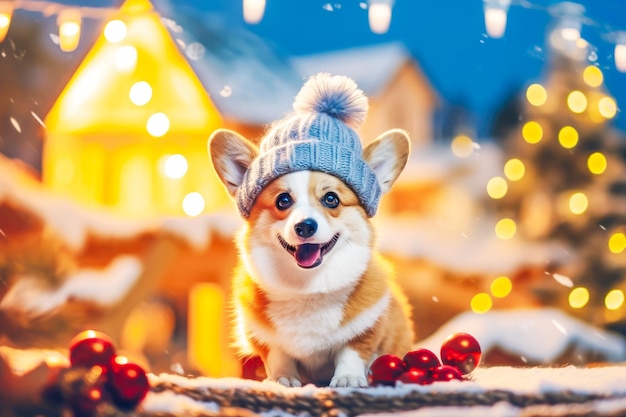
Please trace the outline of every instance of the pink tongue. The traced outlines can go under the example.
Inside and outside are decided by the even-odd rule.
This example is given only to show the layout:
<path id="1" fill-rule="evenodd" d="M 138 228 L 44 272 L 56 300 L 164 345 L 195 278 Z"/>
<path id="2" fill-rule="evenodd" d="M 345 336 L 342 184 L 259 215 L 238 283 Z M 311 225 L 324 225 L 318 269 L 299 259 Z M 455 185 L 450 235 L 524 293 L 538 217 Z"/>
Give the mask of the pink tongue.
<path id="1" fill-rule="evenodd" d="M 304 267 L 311 267 L 320 259 L 321 255 L 321 245 L 317 244 L 302 244 L 296 246 L 295 258 L 299 266 Z"/>

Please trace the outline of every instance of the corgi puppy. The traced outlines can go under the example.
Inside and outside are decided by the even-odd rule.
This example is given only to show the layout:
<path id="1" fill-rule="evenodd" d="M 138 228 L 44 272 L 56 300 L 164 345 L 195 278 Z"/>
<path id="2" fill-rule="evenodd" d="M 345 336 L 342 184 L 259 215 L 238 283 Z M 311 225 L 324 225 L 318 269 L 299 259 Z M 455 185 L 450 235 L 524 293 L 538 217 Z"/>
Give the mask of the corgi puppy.
<path id="1" fill-rule="evenodd" d="M 221 128 L 210 137 L 209 150 L 214 168 L 231 195 L 237 199 L 245 221 L 235 240 L 241 259 L 232 284 L 232 304 L 237 345 L 243 355 L 259 355 L 265 365 L 268 380 L 294 387 L 309 383 L 329 385 L 333 387 L 364 387 L 368 385 L 367 372 L 372 361 L 381 354 L 395 354 L 401 357 L 412 348 L 413 334 L 409 304 L 394 279 L 393 267 L 376 251 L 376 234 L 367 210 L 353 187 L 336 175 L 316 169 L 295 169 L 283 174 L 279 171 L 266 184 L 252 174 L 262 177 L 267 170 L 252 170 L 251 166 L 270 148 L 262 143 L 260 147 L 233 131 Z M 410 148 L 407 134 L 401 130 L 389 130 L 362 151 L 363 166 L 375 175 L 381 194 L 388 191 L 405 166 Z M 245 183 L 257 194 L 247 209 L 242 210 L 241 194 Z M 276 129 L 263 140 L 272 140 Z"/>

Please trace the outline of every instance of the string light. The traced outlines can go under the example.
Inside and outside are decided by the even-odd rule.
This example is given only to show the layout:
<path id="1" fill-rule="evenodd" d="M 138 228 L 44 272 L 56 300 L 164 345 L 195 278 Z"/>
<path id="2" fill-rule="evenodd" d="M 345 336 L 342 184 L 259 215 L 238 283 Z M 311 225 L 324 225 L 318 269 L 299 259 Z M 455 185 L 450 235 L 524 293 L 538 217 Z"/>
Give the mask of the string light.
<path id="1" fill-rule="evenodd" d="M 614 50 L 614 54 L 615 64 L 618 71 L 622 72 L 626 72 L 626 31 L 617 31 L 614 36 L 616 44 Z"/>
<path id="2" fill-rule="evenodd" d="M 182 205 L 183 210 L 188 216 L 193 217 L 197 216 L 203 212 L 205 207 L 205 201 L 203 197 L 200 193 L 196 192 L 191 192 L 185 196 L 183 200 Z"/>
<path id="3" fill-rule="evenodd" d="M 243 15 L 245 22 L 251 24 L 255 24 L 259 23 L 262 19 L 264 15 L 266 6 L 266 0 L 243 0 Z"/>
<path id="4" fill-rule="evenodd" d="M 534 106 L 538 107 L 543 105 L 547 100 L 547 92 L 545 88 L 540 84 L 535 83 L 529 86 L 526 91 L 526 96 L 529 103 Z"/>
<path id="5" fill-rule="evenodd" d="M 608 245 L 610 252 L 614 254 L 620 254 L 626 250 L 626 235 L 621 232 L 616 232 L 609 238 Z"/>
<path id="6" fill-rule="evenodd" d="M 579 309 L 584 307 L 589 302 L 590 296 L 588 289 L 583 287 L 576 287 L 569 293 L 568 300 L 569 304 L 572 308 Z"/>
<path id="7" fill-rule="evenodd" d="M 379 34 L 383 34 L 387 32 L 391 23 L 393 0 L 369 0 L 368 13 L 368 17 L 370 29 L 373 33 Z"/>
<path id="8" fill-rule="evenodd" d="M 609 119 L 613 118 L 617 112 L 617 105 L 614 99 L 610 97 L 602 97 L 598 103 L 598 109 L 601 115 L 606 118 Z"/>
<path id="9" fill-rule="evenodd" d="M 507 21 L 507 14 L 511 1 L 512 0 L 483 0 L 483 4 L 485 21 L 485 25 L 488 35 L 492 38 L 501 38 L 505 33 Z"/>
<path id="10" fill-rule="evenodd" d="M 583 80 L 588 86 L 593 87 L 599 87 L 603 82 L 603 74 L 601 70 L 596 66 L 590 65 L 585 68 L 583 72 Z"/>
<path id="11" fill-rule="evenodd" d="M 524 177 L 525 173 L 525 167 L 524 163 L 520 160 L 516 158 L 512 158 L 505 163 L 504 168 L 504 173 L 507 178 L 511 181 L 519 181 Z"/>
<path id="12" fill-rule="evenodd" d="M 569 93 L 567 100 L 568 108 L 574 113 L 580 114 L 586 110 L 588 103 L 587 98 L 583 92 L 576 90 Z"/>
<path id="13" fill-rule="evenodd" d="M 81 17 L 80 10 L 75 8 L 67 8 L 69 9 L 64 9 L 58 14 L 57 23 L 59 27 L 59 45 L 61 50 L 65 52 L 70 52 L 76 49 L 80 41 L 81 27 Z"/>
<path id="14" fill-rule="evenodd" d="M 479 314 L 483 314 L 489 311 L 493 307 L 493 302 L 489 294 L 485 293 L 478 293 L 472 297 L 470 303 L 470 307 L 473 312 Z"/>
<path id="15" fill-rule="evenodd" d="M 127 32 L 127 28 L 125 23 L 119 19 L 115 19 L 108 22 L 105 27 L 103 32 L 104 36 L 108 42 L 113 43 L 118 43 L 122 41 L 126 38 Z"/>
<path id="16" fill-rule="evenodd" d="M 543 129 L 539 123 L 535 121 L 528 121 L 523 125 L 522 130 L 522 136 L 527 143 L 534 144 L 540 142 L 543 136 Z"/>
<path id="17" fill-rule="evenodd" d="M 468 136 L 462 134 L 455 137 L 452 141 L 451 145 L 451 149 L 454 155 L 460 158 L 464 158 L 468 157 L 473 153 L 474 147 L 474 143 L 472 139 Z"/>
<path id="18" fill-rule="evenodd" d="M 512 283 L 510 279 L 506 276 L 500 276 L 493 280 L 490 286 L 490 290 L 493 296 L 497 298 L 503 298 L 509 295 L 512 290 Z"/>
<path id="19" fill-rule="evenodd" d="M 188 169 L 188 164 L 187 160 L 183 155 L 179 154 L 175 154 L 173 155 L 169 155 L 164 157 L 163 166 L 163 171 L 164 175 L 170 178 L 175 179 L 180 179 L 187 173 Z"/>
<path id="20" fill-rule="evenodd" d="M 572 213 L 578 215 L 583 214 L 587 210 L 588 206 L 588 198 L 584 193 L 580 192 L 575 192 L 577 193 L 572 194 L 569 200 L 569 208 Z"/>
<path id="21" fill-rule="evenodd" d="M 2 1 L 4 2 L 0 2 L 0 42 L 4 41 L 8 32 L 11 22 L 14 8 L 12 2 Z"/>
<path id="22" fill-rule="evenodd" d="M 506 194 L 508 190 L 508 186 L 506 180 L 501 177 L 493 177 L 488 181 L 487 186 L 487 192 L 490 197 L 494 199 L 499 199 L 503 198 Z"/>
<path id="23" fill-rule="evenodd" d="M 139 81 L 134 84 L 131 88 L 129 93 L 129 97 L 132 103 L 138 106 L 142 106 L 146 104 L 151 100 L 152 96 L 152 88 L 148 82 L 144 81 Z"/>
<path id="24" fill-rule="evenodd" d="M 574 127 L 570 126 L 565 126 L 559 130 L 558 137 L 559 142 L 561 146 L 567 149 L 574 148 L 577 144 L 579 139 L 579 135 L 577 131 Z"/>
<path id="25" fill-rule="evenodd" d="M 606 294 L 605 299 L 605 305 L 607 309 L 612 310 L 616 310 L 622 307 L 624 303 L 624 299 L 625 299 L 623 291 L 617 289 L 613 289 Z"/>
<path id="26" fill-rule="evenodd" d="M 163 113 L 153 113 L 149 118 L 146 125 L 146 128 L 149 134 L 154 137 L 161 137 L 165 135 L 169 130 L 170 126 L 170 122 L 168 117 Z"/>
<path id="27" fill-rule="evenodd" d="M 507 240 L 512 238 L 516 235 L 517 227 L 515 221 L 509 218 L 505 218 L 498 221 L 495 227 L 495 232 L 497 237 L 502 240 Z"/>
<path id="28" fill-rule="evenodd" d="M 600 152 L 595 152 L 590 155 L 587 160 L 587 166 L 589 170 L 592 174 L 599 175 L 605 172 L 607 165 L 607 160 L 605 156 Z"/>

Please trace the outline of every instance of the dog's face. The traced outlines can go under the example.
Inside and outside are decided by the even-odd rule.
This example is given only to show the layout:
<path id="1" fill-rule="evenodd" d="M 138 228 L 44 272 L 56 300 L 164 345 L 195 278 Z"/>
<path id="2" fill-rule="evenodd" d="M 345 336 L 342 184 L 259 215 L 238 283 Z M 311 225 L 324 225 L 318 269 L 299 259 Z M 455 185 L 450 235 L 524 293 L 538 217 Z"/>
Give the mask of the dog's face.
<path id="1" fill-rule="evenodd" d="M 270 183 L 259 196 L 240 238 L 244 260 L 256 272 L 255 276 L 263 280 L 265 285 L 273 288 L 294 290 L 300 292 L 329 292 L 349 284 L 363 273 L 368 263 L 373 243 L 373 235 L 371 225 L 356 195 L 341 181 L 333 176 L 321 172 L 299 171 L 282 176 Z"/>
<path id="2" fill-rule="evenodd" d="M 355 193 L 339 179 L 326 173 L 309 171 L 298 171 L 278 177 L 264 188 L 257 198 L 248 218 L 237 239 L 242 259 L 252 278 L 275 294 L 296 292 L 301 293 L 325 293 L 349 286 L 356 282 L 366 269 L 374 246 L 374 233 L 370 220 Z M 248 166 L 258 154 L 258 148 L 244 138 L 232 131 L 219 130 L 212 137 L 210 143 L 210 154 L 218 175 L 231 194 L 235 196 Z M 405 132 L 393 130 L 384 134 L 364 149 L 363 157 L 376 174 L 383 193 L 388 191 L 406 164 L 409 151 L 409 143 Z"/>

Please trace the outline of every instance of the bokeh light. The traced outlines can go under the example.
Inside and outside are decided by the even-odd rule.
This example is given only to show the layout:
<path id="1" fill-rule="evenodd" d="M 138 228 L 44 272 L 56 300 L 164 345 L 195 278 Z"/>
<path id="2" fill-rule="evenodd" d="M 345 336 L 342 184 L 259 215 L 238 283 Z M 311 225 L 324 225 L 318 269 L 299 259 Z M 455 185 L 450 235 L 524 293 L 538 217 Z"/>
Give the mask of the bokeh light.
<path id="1" fill-rule="evenodd" d="M 616 103 L 614 99 L 610 97 L 604 97 L 599 100 L 598 105 L 598 110 L 602 116 L 608 119 L 615 117 L 617 111 L 617 107 Z"/>
<path id="2" fill-rule="evenodd" d="M 508 186 L 506 180 L 501 177 L 493 177 L 488 181 L 487 186 L 487 192 L 490 197 L 494 199 L 500 199 L 505 196 L 508 190 Z"/>
<path id="3" fill-rule="evenodd" d="M 528 121 L 523 125 L 522 130 L 522 136 L 527 143 L 533 144 L 537 143 L 542 140 L 543 134 L 543 130 L 541 126 L 538 122 L 534 121 Z"/>
<path id="4" fill-rule="evenodd" d="M 483 314 L 489 311 L 493 307 L 493 302 L 489 294 L 485 293 L 478 293 L 471 298 L 470 305 L 471 310 L 475 313 Z"/>
<path id="5" fill-rule="evenodd" d="M 107 41 L 111 43 L 118 43 L 124 40 L 127 34 L 127 28 L 125 23 L 119 19 L 115 19 L 108 22 L 104 29 L 104 36 Z"/>
<path id="6" fill-rule="evenodd" d="M 197 192 L 191 192 L 184 197 L 182 205 L 183 210 L 187 215 L 192 217 L 197 216 L 202 213 L 205 207 L 205 201 L 201 194 Z"/>
<path id="7" fill-rule="evenodd" d="M 514 158 L 507 161 L 504 166 L 504 173 L 507 178 L 511 181 L 519 181 L 524 177 L 525 173 L 525 166 L 523 162 L 516 158 Z"/>
<path id="8" fill-rule="evenodd" d="M 607 293 L 604 300 L 606 308 L 610 310 L 616 310 L 622 307 L 624 303 L 624 292 L 618 289 L 613 289 Z"/>
<path id="9" fill-rule="evenodd" d="M 173 179 L 178 179 L 183 177 L 187 172 L 188 168 L 188 164 L 187 160 L 183 155 L 179 154 L 173 154 L 165 157 L 163 165 L 163 171 L 166 176 Z"/>
<path id="10" fill-rule="evenodd" d="M 129 97 L 132 103 L 138 106 L 142 106 L 146 104 L 151 100 L 152 96 L 152 88 L 149 83 L 143 81 L 139 81 L 132 85 L 129 93 Z"/>
<path id="11" fill-rule="evenodd" d="M 569 149 L 574 148 L 577 144 L 579 139 L 579 135 L 577 131 L 574 127 L 570 126 L 564 126 L 559 130 L 558 137 L 559 142 L 564 148 Z"/>
<path id="12" fill-rule="evenodd" d="M 118 71 L 123 72 L 131 72 L 136 68 L 138 54 L 137 50 L 134 46 L 126 45 L 121 47 L 116 51 L 115 58 L 115 67 Z"/>
<path id="13" fill-rule="evenodd" d="M 541 85 L 536 83 L 529 86 L 526 91 L 526 96 L 529 103 L 534 106 L 542 106 L 547 100 L 547 93 L 545 88 Z"/>
<path id="14" fill-rule="evenodd" d="M 512 282 L 508 277 L 504 276 L 500 276 L 493 280 L 490 287 L 490 290 L 493 296 L 497 298 L 503 298 L 510 294 L 512 290 Z"/>
<path id="15" fill-rule="evenodd" d="M 149 134 L 155 137 L 160 137 L 166 134 L 169 130 L 170 126 L 170 122 L 168 117 L 163 113 L 153 113 L 149 118 L 146 125 L 146 128 Z"/>
<path id="16" fill-rule="evenodd" d="M 463 134 L 455 137 L 451 144 L 451 149 L 454 155 L 460 158 L 464 158 L 468 157 L 473 153 L 474 147 L 474 143 L 472 139 L 468 136 Z"/>
<path id="17" fill-rule="evenodd" d="M 605 156 L 600 152 L 595 152 L 590 155 L 587 160 L 587 165 L 590 172 L 597 175 L 604 173 L 607 167 L 607 160 Z"/>
<path id="18" fill-rule="evenodd" d="M 608 246 L 611 253 L 616 254 L 620 254 L 626 250 L 626 235 L 621 232 L 617 232 L 612 234 L 608 242 Z"/>
<path id="19" fill-rule="evenodd" d="M 569 293 L 568 300 L 569 304 L 572 308 L 579 309 L 584 307 L 589 301 L 590 296 L 589 292 L 587 288 L 581 287 L 576 287 Z"/>
<path id="20" fill-rule="evenodd" d="M 588 103 L 587 98 L 583 92 L 577 90 L 573 90 L 575 91 L 570 92 L 567 98 L 567 104 L 569 109 L 574 113 L 580 114 L 586 110 Z"/>
<path id="21" fill-rule="evenodd" d="M 603 74 L 601 70 L 596 66 L 591 65 L 587 66 L 583 72 L 583 79 L 586 84 L 591 87 L 596 87 L 600 86 L 603 82 Z"/>
<path id="22" fill-rule="evenodd" d="M 570 197 L 569 202 L 569 208 L 572 213 L 578 215 L 583 214 L 587 210 L 588 206 L 588 198 L 584 193 L 580 192 L 576 192 Z"/>
<path id="23" fill-rule="evenodd" d="M 516 224 L 511 218 L 505 218 L 498 221 L 495 227 L 495 232 L 497 237 L 502 240 L 506 240 L 510 239 L 515 236 L 517 228 Z"/>

